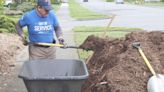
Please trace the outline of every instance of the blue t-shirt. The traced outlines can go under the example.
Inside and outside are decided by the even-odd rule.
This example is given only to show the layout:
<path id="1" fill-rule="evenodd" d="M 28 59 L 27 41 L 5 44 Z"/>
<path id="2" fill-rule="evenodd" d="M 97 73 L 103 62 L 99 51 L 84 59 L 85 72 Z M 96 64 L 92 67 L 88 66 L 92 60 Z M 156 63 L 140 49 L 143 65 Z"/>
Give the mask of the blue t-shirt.
<path id="1" fill-rule="evenodd" d="M 22 16 L 22 17 L 19 21 L 20 26 L 22 27 L 27 26 L 28 30 L 29 38 L 30 42 L 38 42 L 51 43 L 53 42 L 54 34 L 53 34 L 55 30 L 54 31 L 54 27 L 58 25 L 58 21 L 54 12 L 52 11 L 48 12 L 50 13 L 45 17 L 41 17 L 38 15 L 36 10 L 35 9 L 31 11 Z"/>

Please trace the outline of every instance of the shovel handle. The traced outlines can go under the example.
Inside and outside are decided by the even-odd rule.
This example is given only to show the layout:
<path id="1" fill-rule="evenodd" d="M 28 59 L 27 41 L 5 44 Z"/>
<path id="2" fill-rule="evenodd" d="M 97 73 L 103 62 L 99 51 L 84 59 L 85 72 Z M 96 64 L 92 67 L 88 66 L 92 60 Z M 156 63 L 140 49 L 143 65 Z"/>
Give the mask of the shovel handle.
<path id="1" fill-rule="evenodd" d="M 27 43 L 30 44 L 36 45 L 47 46 L 52 46 L 59 47 L 68 48 L 72 48 L 79 49 L 79 47 L 77 46 L 65 46 L 61 44 L 57 44 L 47 43 Z"/>
<path id="2" fill-rule="evenodd" d="M 66 46 L 66 48 L 72 48 L 79 49 L 79 47 L 77 46 Z"/>
<path id="3" fill-rule="evenodd" d="M 36 45 L 49 46 L 61 47 L 65 45 L 60 44 L 56 44 L 46 43 L 36 43 Z"/>
<path id="4" fill-rule="evenodd" d="M 147 66 L 153 75 L 157 75 L 156 74 L 153 68 L 148 60 L 140 47 L 138 47 L 138 50 L 141 55 L 143 58 Z"/>

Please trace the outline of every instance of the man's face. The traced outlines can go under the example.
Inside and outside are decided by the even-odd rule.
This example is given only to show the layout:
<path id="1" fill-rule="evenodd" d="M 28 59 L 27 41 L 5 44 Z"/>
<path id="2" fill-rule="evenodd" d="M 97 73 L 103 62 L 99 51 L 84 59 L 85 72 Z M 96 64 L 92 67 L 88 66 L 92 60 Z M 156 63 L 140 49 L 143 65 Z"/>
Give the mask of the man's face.
<path id="1" fill-rule="evenodd" d="M 42 6 L 38 6 L 38 10 L 39 14 L 43 17 L 47 16 L 49 12 L 49 10 L 47 10 L 43 7 Z"/>

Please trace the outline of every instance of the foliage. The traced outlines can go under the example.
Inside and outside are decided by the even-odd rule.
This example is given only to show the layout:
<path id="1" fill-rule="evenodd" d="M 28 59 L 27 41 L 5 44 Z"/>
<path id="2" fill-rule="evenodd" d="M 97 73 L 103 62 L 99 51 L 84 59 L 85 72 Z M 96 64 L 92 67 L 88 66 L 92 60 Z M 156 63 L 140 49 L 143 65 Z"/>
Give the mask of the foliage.
<path id="1" fill-rule="evenodd" d="M 52 4 L 52 7 L 55 12 L 57 12 L 60 8 L 61 4 Z"/>
<path id="2" fill-rule="evenodd" d="M 17 8 L 17 3 L 11 3 L 10 6 L 10 10 L 16 10 Z"/>
<path id="3" fill-rule="evenodd" d="M 3 8 L 3 6 L 4 0 L 0 0 L 0 10 L 4 9 Z"/>
<path id="4" fill-rule="evenodd" d="M 12 33 L 16 33 L 15 24 L 15 22 L 7 17 L 5 16 L 0 16 L 0 26 L 1 32 L 7 32 Z"/>
<path id="5" fill-rule="evenodd" d="M 24 13 L 22 11 L 18 10 L 5 10 L 4 14 L 7 15 L 11 16 L 12 15 L 22 15 Z"/>
<path id="6" fill-rule="evenodd" d="M 0 0 L 0 5 L 3 5 L 5 1 L 6 0 Z"/>
<path id="7" fill-rule="evenodd" d="M 0 28 L 0 33 L 8 32 L 8 30 L 3 28 Z"/>
<path id="8" fill-rule="evenodd" d="M 22 2 L 24 3 L 20 4 L 17 6 L 17 10 L 20 10 L 24 12 L 31 10 L 34 8 L 34 4 L 31 2 Z"/>
<path id="9" fill-rule="evenodd" d="M 114 2 L 114 0 L 106 0 L 106 2 Z"/>
<path id="10" fill-rule="evenodd" d="M 51 3 L 54 4 L 60 4 L 61 2 L 61 0 L 51 0 Z"/>

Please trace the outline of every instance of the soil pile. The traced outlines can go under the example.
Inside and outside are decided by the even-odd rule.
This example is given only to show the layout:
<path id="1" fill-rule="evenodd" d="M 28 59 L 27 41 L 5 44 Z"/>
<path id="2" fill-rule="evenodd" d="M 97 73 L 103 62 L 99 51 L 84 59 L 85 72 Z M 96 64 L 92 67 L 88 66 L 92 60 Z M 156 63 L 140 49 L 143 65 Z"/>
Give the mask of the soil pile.
<path id="1" fill-rule="evenodd" d="M 0 53 L 0 74 L 6 73 L 5 74 L 9 72 L 10 71 L 10 67 L 14 67 L 15 59 L 16 59 L 16 55 L 23 47 L 22 43 L 19 38 L 18 35 L 11 34 L 7 33 L 0 33 L 0 50 L 1 48 Z"/>
<path id="2" fill-rule="evenodd" d="M 159 73 L 164 74 L 164 33 L 162 32 L 133 32 L 129 34 L 124 37 L 126 38 L 108 40 L 110 39 L 108 38 L 101 38 L 93 36 L 93 35 L 88 37 L 80 47 L 85 49 L 89 49 L 94 51 L 94 53 L 90 60 L 87 64 L 90 75 L 88 79 L 82 89 L 83 89 L 82 92 L 147 92 L 146 87 L 148 79 L 152 76 L 151 72 L 150 72 L 139 53 L 137 49 L 132 46 L 132 43 L 136 42 L 140 42 L 141 46 L 142 49 L 150 62 L 157 73 Z"/>

